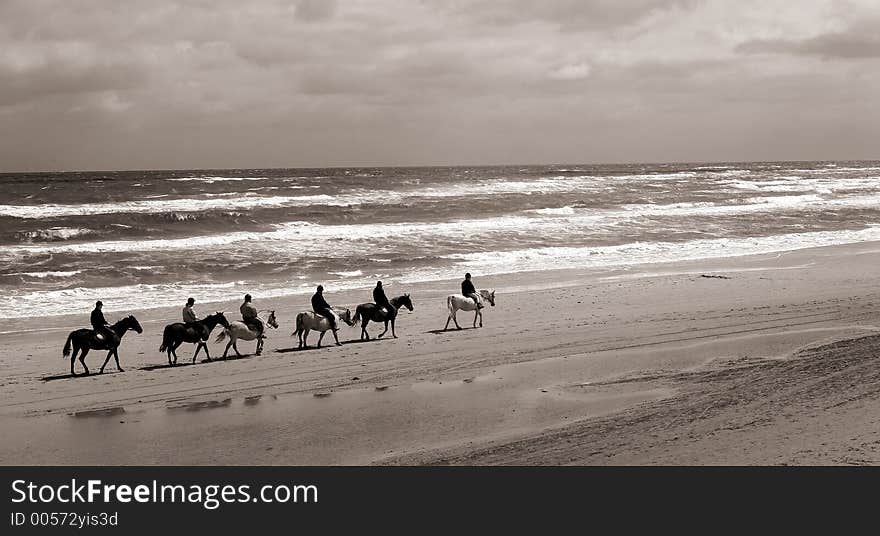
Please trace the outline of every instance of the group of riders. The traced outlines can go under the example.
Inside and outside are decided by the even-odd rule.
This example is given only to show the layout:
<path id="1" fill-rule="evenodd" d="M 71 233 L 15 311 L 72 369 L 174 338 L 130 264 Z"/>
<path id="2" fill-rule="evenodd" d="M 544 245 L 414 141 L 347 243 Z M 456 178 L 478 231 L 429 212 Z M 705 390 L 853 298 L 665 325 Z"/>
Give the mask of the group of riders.
<path id="1" fill-rule="evenodd" d="M 264 331 L 264 323 L 258 316 L 258 311 L 250 294 L 246 294 L 240 308 L 242 319 L 246 326 L 261 337 Z M 311 298 L 312 309 L 317 314 L 327 319 L 334 333 L 338 328 L 337 317 L 332 306 L 328 303 L 323 293 L 324 289 L 323 285 L 318 285 L 315 293 Z M 91 313 L 90 321 L 96 335 L 109 341 L 113 341 L 117 336 L 111 329 L 102 312 L 103 303 L 99 299 Z M 182 319 L 184 323 L 202 331 L 202 340 L 207 339 L 210 333 L 203 333 L 207 328 L 199 322 L 199 318 L 194 309 L 195 298 L 189 297 L 182 311 Z M 381 281 L 378 281 L 372 293 L 374 303 L 387 313 L 395 314 L 396 310 L 387 297 Z M 478 309 L 483 307 L 471 278 L 471 274 L 467 273 L 461 284 L 461 294 L 473 299 Z"/>

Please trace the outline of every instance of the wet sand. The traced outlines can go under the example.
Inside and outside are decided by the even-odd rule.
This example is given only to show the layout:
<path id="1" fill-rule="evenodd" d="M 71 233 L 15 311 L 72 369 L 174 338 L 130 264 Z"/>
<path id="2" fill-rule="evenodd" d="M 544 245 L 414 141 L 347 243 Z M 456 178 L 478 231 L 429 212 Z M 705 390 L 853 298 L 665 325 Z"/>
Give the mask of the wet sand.
<path id="1" fill-rule="evenodd" d="M 126 335 L 121 350 L 123 374 L 110 362 L 104 375 L 72 378 L 60 351 L 68 332 L 88 317 L 57 317 L 45 330 L 24 332 L 12 322 L 0 321 L 0 386 L 1 463 L 8 464 L 608 464 L 875 463 L 879 461 L 880 369 L 874 362 L 880 348 L 880 302 L 875 267 L 880 265 L 880 244 L 862 244 L 722 260 L 685 262 L 605 272 L 569 270 L 477 278 L 478 288 L 497 288 L 497 307 L 485 310 L 483 329 L 440 332 L 446 320 L 444 296 L 457 288 L 458 281 L 389 286 L 389 296 L 411 291 L 416 311 L 400 313 L 397 339 L 359 343 L 359 328 L 342 328 L 344 346 L 298 351 L 290 334 L 295 313 L 306 308 L 308 296 L 256 300 L 259 308 L 277 308 L 281 329 L 270 333 L 263 355 L 171 367 L 158 351 L 163 325 L 178 318 L 178 308 L 135 311 L 145 333 Z M 369 299 L 369 289 L 339 294 L 327 289 L 331 303 L 349 306 Z M 237 312 L 237 302 L 196 306 L 203 315 L 214 309 Z M 104 356 L 94 352 L 86 360 L 95 373 Z M 180 347 L 181 364 L 190 362 L 193 348 Z M 460 324 L 469 327 L 472 314 L 460 313 Z M 223 345 L 211 343 L 212 357 L 222 353 Z M 239 348 L 251 354 L 254 343 L 242 342 Z"/>

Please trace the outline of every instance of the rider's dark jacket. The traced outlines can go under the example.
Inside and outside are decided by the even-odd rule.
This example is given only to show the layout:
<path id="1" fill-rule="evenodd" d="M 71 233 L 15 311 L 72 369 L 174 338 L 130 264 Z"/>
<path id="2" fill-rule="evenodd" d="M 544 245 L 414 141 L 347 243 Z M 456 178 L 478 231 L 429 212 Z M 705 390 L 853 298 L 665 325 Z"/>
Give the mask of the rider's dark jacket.
<path id="1" fill-rule="evenodd" d="M 92 327 L 96 330 L 101 330 L 105 329 L 108 324 L 101 310 L 96 308 L 91 312 L 90 321 Z"/>
<path id="2" fill-rule="evenodd" d="M 379 286 L 376 286 L 373 291 L 373 299 L 376 304 L 381 307 L 384 307 L 389 309 L 393 307 L 386 295 L 383 288 Z"/>
<path id="3" fill-rule="evenodd" d="M 314 312 L 322 312 L 323 310 L 327 310 L 332 309 L 328 302 L 324 299 L 323 294 L 319 293 L 315 293 L 311 298 L 311 302 Z"/>
<path id="4" fill-rule="evenodd" d="M 468 296 L 472 294 L 476 294 L 476 290 L 471 280 L 466 279 L 461 282 L 461 290 L 463 295 Z"/>
<path id="5" fill-rule="evenodd" d="M 336 319 L 333 313 L 332 308 L 324 298 L 322 293 L 316 293 L 312 296 L 311 301 L 312 307 L 314 312 L 323 316 L 328 320 L 332 328 L 336 329 Z"/>

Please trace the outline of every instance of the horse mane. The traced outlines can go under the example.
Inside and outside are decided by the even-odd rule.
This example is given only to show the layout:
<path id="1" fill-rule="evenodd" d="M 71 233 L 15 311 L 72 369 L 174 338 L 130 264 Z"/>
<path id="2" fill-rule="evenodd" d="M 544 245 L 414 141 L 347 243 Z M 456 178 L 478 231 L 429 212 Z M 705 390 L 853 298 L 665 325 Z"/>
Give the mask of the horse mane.
<path id="1" fill-rule="evenodd" d="M 129 322 L 134 318 L 133 315 L 127 315 L 111 325 L 111 329 L 113 329 L 121 326 L 124 324 Z"/>

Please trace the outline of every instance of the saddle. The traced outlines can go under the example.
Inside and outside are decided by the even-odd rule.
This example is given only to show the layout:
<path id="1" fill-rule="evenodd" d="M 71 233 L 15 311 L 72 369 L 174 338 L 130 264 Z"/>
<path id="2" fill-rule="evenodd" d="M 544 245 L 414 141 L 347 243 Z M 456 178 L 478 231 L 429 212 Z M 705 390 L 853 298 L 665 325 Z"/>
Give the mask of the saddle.
<path id="1" fill-rule="evenodd" d="M 257 333 L 258 336 L 263 334 L 264 330 L 262 327 L 264 324 L 260 321 L 255 321 L 255 319 L 251 319 L 245 320 L 243 318 L 243 323 L 251 330 Z"/>

